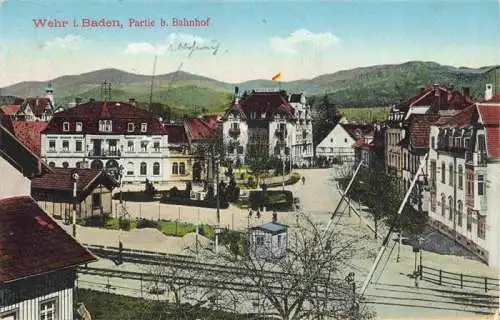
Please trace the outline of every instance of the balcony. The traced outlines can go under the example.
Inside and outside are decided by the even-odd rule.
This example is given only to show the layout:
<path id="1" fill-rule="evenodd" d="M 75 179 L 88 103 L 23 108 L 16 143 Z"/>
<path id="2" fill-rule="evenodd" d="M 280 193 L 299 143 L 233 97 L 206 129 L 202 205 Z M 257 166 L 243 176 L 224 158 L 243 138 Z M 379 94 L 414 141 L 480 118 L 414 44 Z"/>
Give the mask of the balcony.
<path id="1" fill-rule="evenodd" d="M 240 128 L 238 127 L 232 127 L 230 128 L 229 129 L 229 135 L 234 137 L 235 136 L 241 135 L 240 134 Z"/>
<path id="2" fill-rule="evenodd" d="M 465 158 L 467 166 L 468 165 L 474 166 L 474 167 L 478 166 L 482 167 L 487 165 L 487 154 L 484 152 L 476 153 L 478 152 L 470 153 L 472 152 L 467 152 Z"/>
<path id="3" fill-rule="evenodd" d="M 287 130 L 283 128 L 278 128 L 277 130 L 276 128 L 275 134 L 279 139 L 284 140 L 286 138 L 287 134 Z"/>
<path id="4" fill-rule="evenodd" d="M 103 149 L 99 150 L 93 150 L 89 151 L 88 156 L 91 157 L 120 157 L 121 155 L 121 154 L 120 150 L 108 150 Z"/>

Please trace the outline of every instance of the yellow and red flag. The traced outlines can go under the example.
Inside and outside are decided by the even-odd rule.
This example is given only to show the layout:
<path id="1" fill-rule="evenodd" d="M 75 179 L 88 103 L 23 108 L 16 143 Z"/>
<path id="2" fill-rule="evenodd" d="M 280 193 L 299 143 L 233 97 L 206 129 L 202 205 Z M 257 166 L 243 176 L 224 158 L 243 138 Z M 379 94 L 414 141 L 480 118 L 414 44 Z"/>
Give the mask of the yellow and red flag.
<path id="1" fill-rule="evenodd" d="M 280 72 L 276 74 L 272 77 L 273 82 L 274 81 L 281 81 L 281 72 Z"/>

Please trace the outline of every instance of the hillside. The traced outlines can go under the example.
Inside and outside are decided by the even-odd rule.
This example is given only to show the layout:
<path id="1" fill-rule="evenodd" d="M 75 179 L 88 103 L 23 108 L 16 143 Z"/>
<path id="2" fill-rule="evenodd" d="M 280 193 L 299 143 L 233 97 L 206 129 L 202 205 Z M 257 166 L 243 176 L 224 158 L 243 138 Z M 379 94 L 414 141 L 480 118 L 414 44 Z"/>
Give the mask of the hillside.
<path id="1" fill-rule="evenodd" d="M 305 92 L 308 96 L 322 95 L 327 91 L 332 102 L 342 106 L 355 107 L 387 106 L 414 95 L 420 87 L 434 84 L 451 85 L 458 89 L 463 86 L 470 86 L 473 97 L 478 98 L 483 96 L 485 82 L 483 74 L 488 67 L 476 69 L 463 67 L 457 68 L 430 62 L 411 61 L 402 64 L 384 65 L 351 69 L 323 75 L 314 78 L 281 83 L 281 89 L 297 92 Z M 169 105 L 172 109 L 183 110 L 187 113 L 205 108 L 211 111 L 220 111 L 227 107 L 231 100 L 231 95 L 236 85 L 241 91 L 256 88 L 276 88 L 278 83 L 268 80 L 253 80 L 237 84 L 227 83 L 180 71 L 156 76 L 153 91 L 153 101 Z M 76 97 L 102 99 L 100 83 L 105 80 L 112 83 L 112 98 L 118 100 L 126 100 L 133 98 L 142 103 L 148 102 L 151 82 L 151 76 L 130 73 L 115 69 L 104 69 L 77 75 L 71 75 L 59 77 L 50 81 L 55 90 L 57 105 L 65 105 Z M 41 94 L 47 82 L 30 81 L 12 85 L 1 89 L 2 94 L 16 96 L 35 96 Z"/>

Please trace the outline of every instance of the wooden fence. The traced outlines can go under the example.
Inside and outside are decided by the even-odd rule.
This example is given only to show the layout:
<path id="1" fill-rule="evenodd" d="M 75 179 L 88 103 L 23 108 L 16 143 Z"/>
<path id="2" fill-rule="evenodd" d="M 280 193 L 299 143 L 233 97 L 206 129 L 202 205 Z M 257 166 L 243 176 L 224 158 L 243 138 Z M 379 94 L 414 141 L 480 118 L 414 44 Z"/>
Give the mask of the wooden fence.
<path id="1" fill-rule="evenodd" d="M 499 279 L 495 278 L 480 276 L 476 276 L 460 273 L 455 273 L 442 270 L 421 265 L 419 270 L 420 279 L 441 285 L 445 285 L 459 287 L 463 289 L 478 289 L 487 292 L 491 291 L 496 293 L 500 292 Z"/>

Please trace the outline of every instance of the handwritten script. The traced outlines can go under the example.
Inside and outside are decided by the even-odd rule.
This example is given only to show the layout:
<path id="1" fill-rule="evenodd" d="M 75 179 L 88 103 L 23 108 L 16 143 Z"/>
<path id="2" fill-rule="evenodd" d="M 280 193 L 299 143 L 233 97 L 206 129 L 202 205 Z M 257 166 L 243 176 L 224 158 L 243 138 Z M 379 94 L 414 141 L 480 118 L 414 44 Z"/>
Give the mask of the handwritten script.
<path id="1" fill-rule="evenodd" d="M 221 43 L 216 40 L 211 40 L 207 43 L 203 42 L 204 43 L 200 43 L 194 39 L 193 41 L 187 41 L 179 42 L 175 44 L 169 44 L 169 51 L 173 52 L 184 51 L 188 52 L 188 58 L 190 59 L 195 51 L 209 51 L 213 56 L 217 55 L 220 49 Z"/>

